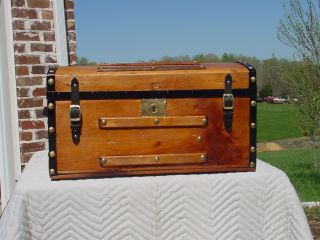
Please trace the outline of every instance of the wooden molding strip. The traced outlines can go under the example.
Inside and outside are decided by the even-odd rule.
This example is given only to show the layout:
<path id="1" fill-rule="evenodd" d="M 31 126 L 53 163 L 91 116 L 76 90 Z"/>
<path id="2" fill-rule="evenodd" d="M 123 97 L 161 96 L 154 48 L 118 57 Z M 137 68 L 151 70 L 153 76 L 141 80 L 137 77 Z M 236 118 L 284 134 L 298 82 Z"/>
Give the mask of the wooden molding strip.
<path id="1" fill-rule="evenodd" d="M 184 154 L 170 154 L 148 155 L 140 155 L 118 156 L 102 156 L 98 157 L 98 161 L 100 166 L 102 167 L 125 166 L 148 165 L 155 165 L 178 164 L 186 164 L 203 163 L 207 161 L 207 153 L 186 153 Z"/>
<path id="2" fill-rule="evenodd" d="M 196 63 L 135 63 L 131 64 L 129 63 L 127 64 L 102 64 L 97 66 L 97 72 L 118 71 L 146 71 L 165 70 L 199 70 L 206 69 L 206 66 Z"/>
<path id="3" fill-rule="evenodd" d="M 208 121 L 207 116 L 203 115 L 204 116 L 181 116 L 159 117 L 139 117 L 117 118 L 105 118 L 103 117 L 98 119 L 99 126 L 101 129 L 122 128 L 148 128 L 153 127 L 151 128 L 164 127 L 201 127 L 206 126 Z"/>

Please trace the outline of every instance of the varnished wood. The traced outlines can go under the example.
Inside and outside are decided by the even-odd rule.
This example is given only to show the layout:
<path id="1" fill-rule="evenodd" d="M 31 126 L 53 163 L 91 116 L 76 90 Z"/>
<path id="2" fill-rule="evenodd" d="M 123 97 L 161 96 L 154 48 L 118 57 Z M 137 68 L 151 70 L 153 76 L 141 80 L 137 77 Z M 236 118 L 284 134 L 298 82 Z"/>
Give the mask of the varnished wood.
<path id="1" fill-rule="evenodd" d="M 69 118 L 69 101 L 56 101 L 56 108 L 57 163 L 59 173 L 74 171 L 76 167 L 78 173 L 96 172 L 103 172 L 97 161 L 98 156 L 169 154 L 167 153 L 178 154 L 201 152 L 207 153 L 208 159 L 207 164 L 213 171 L 219 164 L 219 168 L 231 165 L 248 167 L 249 147 L 249 118 L 250 98 L 235 98 L 235 104 L 233 130 L 231 134 L 225 131 L 223 123 L 222 98 L 200 98 L 198 99 L 167 99 L 167 116 L 208 116 L 208 124 L 204 127 L 185 127 L 138 129 L 121 129 L 101 130 L 97 121 L 101 116 L 108 117 L 140 117 L 141 100 L 100 100 L 96 101 L 86 100 L 80 101 L 83 119 L 80 142 L 77 146 L 72 142 Z M 118 167 L 111 170 L 121 175 L 129 169 Z M 180 166 L 176 169 L 192 169 L 196 166 Z M 202 137 L 198 143 L 198 136 Z M 132 166 L 131 170 L 136 169 Z M 157 170 L 161 172 L 162 168 Z"/>
<path id="2" fill-rule="evenodd" d="M 245 166 L 229 165 L 225 165 L 223 166 L 200 166 L 202 167 L 188 166 L 189 167 L 184 166 L 172 168 L 161 168 L 162 171 L 159 171 L 159 168 L 154 169 L 144 168 L 143 169 L 131 168 L 124 169 L 121 171 L 106 171 L 106 170 L 99 172 L 100 171 L 90 172 L 82 172 L 80 173 L 76 171 L 61 171 L 59 175 L 55 176 L 51 176 L 51 179 L 55 180 L 78 179 L 86 178 L 113 177 L 141 176 L 160 175 L 185 174 L 210 173 L 215 173 L 238 172 L 251 172 L 255 171 L 255 168 Z"/>
<path id="3" fill-rule="evenodd" d="M 137 63 L 115 64 L 102 64 L 98 65 L 97 70 L 98 72 L 111 71 L 157 71 L 162 70 L 160 71 L 167 70 L 192 70 L 207 69 L 204 65 L 196 63 L 189 63 Z"/>
<path id="4" fill-rule="evenodd" d="M 234 64 L 204 64 L 207 69 L 195 70 L 180 70 L 146 71 L 126 71 L 104 72 L 97 72 L 97 66 L 83 66 L 61 67 L 58 68 L 56 73 L 55 86 L 56 91 L 66 92 L 70 91 L 70 83 L 72 78 L 75 77 L 79 80 L 80 87 L 80 91 L 143 91 L 166 90 L 201 90 L 224 89 L 224 79 L 226 74 L 230 74 L 233 79 L 233 89 L 244 89 L 249 87 L 248 70 L 243 66 L 234 62 Z"/>
<path id="5" fill-rule="evenodd" d="M 100 166 L 106 168 L 106 167 L 125 166 L 153 165 L 163 165 L 182 164 L 201 163 L 205 163 L 207 159 L 206 158 L 206 153 L 188 153 L 184 154 L 167 154 L 145 155 L 139 155 L 117 156 L 101 156 L 97 159 L 99 162 Z"/>
<path id="6" fill-rule="evenodd" d="M 206 126 L 207 122 L 207 116 L 204 115 L 200 116 L 179 116 L 157 117 L 134 117 L 108 118 L 104 117 L 98 119 L 100 129 L 123 128 L 148 128 L 171 127 L 202 127 Z"/>
<path id="7" fill-rule="evenodd" d="M 176 62 L 171 63 L 157 62 L 150 62 L 144 63 L 146 62 L 130 63 L 110 63 L 104 64 L 104 63 L 97 65 L 100 66 L 112 66 L 116 67 L 127 66 L 193 66 L 202 65 L 198 63 L 197 62 L 197 61 L 193 62 Z"/>
<path id="8" fill-rule="evenodd" d="M 206 98 L 172 98 L 157 100 L 165 102 L 165 113 L 160 116 L 145 115 L 142 110 L 142 99 L 130 99 L 80 100 L 82 119 L 80 142 L 76 144 L 72 141 L 69 114 L 70 100 L 63 100 L 55 101 L 55 114 L 56 153 L 57 175 L 51 179 L 68 179 L 73 178 L 152 175 L 166 174 L 253 171 L 255 167 L 250 167 L 249 160 L 250 144 L 250 96 L 244 97 L 235 96 L 232 130 L 229 134 L 225 129 L 223 119 L 223 109 L 222 96 L 213 96 Z M 71 80 L 74 76 L 78 79 L 81 91 L 93 92 L 98 91 L 110 91 L 207 90 L 224 89 L 224 81 L 227 74 L 231 75 L 233 80 L 232 89 L 247 89 L 249 85 L 249 74 L 248 69 L 240 64 L 205 64 L 205 69 L 197 70 L 177 70 L 141 71 L 118 71 L 97 72 L 97 66 L 82 67 L 78 66 L 59 67 L 56 72 L 54 89 L 59 92 L 69 92 Z M 101 164 L 100 158 L 106 158 L 106 164 Z M 105 124 L 101 123 L 106 120 Z"/>

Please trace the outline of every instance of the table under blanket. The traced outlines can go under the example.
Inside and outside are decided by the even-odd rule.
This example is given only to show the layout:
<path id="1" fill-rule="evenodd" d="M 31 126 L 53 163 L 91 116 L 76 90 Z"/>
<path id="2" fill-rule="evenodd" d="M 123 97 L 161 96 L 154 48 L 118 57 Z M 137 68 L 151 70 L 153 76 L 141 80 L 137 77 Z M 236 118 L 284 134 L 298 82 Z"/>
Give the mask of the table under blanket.
<path id="1" fill-rule="evenodd" d="M 238 239 L 249 240 L 268 239 L 272 240 L 285 239 L 308 240 L 313 238 L 300 202 L 294 189 L 285 173 L 274 167 L 262 161 L 257 160 L 257 172 L 243 173 L 180 175 L 141 177 L 130 177 L 78 180 L 51 181 L 48 174 L 48 159 L 46 150 L 34 155 L 26 167 L 6 208 L 0 220 L 0 240 L 26 240 L 33 239 L 54 240 L 67 239 L 86 240 L 107 239 L 163 240 L 194 239 L 198 240 L 205 239 L 229 240 Z"/>

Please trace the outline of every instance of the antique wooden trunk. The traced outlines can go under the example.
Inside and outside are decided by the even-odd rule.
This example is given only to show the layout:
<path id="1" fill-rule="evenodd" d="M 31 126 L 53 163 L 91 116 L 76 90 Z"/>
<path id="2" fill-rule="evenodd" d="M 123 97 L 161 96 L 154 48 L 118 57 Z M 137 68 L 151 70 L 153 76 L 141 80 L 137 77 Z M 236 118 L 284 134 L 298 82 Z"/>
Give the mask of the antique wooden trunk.
<path id="1" fill-rule="evenodd" d="M 52 179 L 73 179 L 77 178 L 167 174 L 254 171 L 256 163 L 256 72 L 252 65 L 241 63 L 202 64 L 193 63 L 162 64 L 117 64 L 93 66 L 77 66 L 50 68 L 47 75 L 48 128 L 49 136 L 49 172 Z"/>

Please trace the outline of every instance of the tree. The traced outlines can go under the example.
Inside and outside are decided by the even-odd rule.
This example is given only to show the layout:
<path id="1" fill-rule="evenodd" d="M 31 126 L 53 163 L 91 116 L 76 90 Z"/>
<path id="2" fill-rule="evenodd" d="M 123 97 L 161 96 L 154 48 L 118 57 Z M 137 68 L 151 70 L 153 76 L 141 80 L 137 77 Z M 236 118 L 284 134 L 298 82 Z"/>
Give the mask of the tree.
<path id="1" fill-rule="evenodd" d="M 162 57 L 161 58 L 158 62 L 167 63 L 171 63 L 184 62 L 189 62 L 191 61 L 191 57 L 188 55 L 183 55 L 172 57 L 167 55 Z M 158 61 L 155 61 L 153 62 L 157 62 Z"/>
<path id="2" fill-rule="evenodd" d="M 273 94 L 277 96 L 279 95 L 278 86 L 278 81 L 279 83 L 277 72 L 277 60 L 273 54 L 272 58 L 264 60 L 263 61 L 263 65 L 264 67 L 262 73 L 263 77 L 268 80 L 268 85 L 270 85 L 272 89 Z"/>
<path id="3" fill-rule="evenodd" d="M 266 85 L 261 89 L 259 93 L 260 97 L 264 97 L 271 96 L 273 95 L 272 88 L 273 87 L 269 84 Z"/>
<path id="4" fill-rule="evenodd" d="M 320 135 L 320 55 L 320 0 L 305 0 L 306 7 L 298 0 L 290 0 L 285 9 L 284 19 L 280 21 L 278 29 L 278 37 L 281 42 L 295 49 L 298 59 L 286 68 L 282 68 L 280 73 L 282 77 L 288 84 L 291 96 L 297 99 L 296 106 L 298 112 L 299 126 L 307 136 L 311 138 L 313 145 L 313 157 L 314 167 L 317 168 L 318 166 L 316 158 L 316 147 L 317 141 Z"/>
<path id="5" fill-rule="evenodd" d="M 220 62 L 220 58 L 216 55 L 211 53 L 207 54 L 198 54 L 193 57 L 193 60 L 198 62 L 201 63 L 213 63 Z"/>
<path id="6" fill-rule="evenodd" d="M 303 7 L 299 0 L 290 0 L 288 6 L 285 6 L 285 14 L 284 19 L 280 20 L 280 25 L 278 28 L 278 37 L 280 41 L 289 46 L 295 49 L 301 59 L 307 58 L 318 63 L 320 62 L 320 23 L 319 19 L 320 7 L 320 0 L 304 0 L 307 6 Z"/>
<path id="7" fill-rule="evenodd" d="M 81 57 L 77 59 L 77 65 L 85 66 L 86 65 L 95 65 L 98 63 L 94 62 L 91 61 L 85 57 Z"/>
<path id="8" fill-rule="evenodd" d="M 221 58 L 221 62 L 234 62 L 238 60 L 236 55 L 231 53 L 224 53 Z"/>

